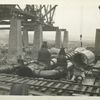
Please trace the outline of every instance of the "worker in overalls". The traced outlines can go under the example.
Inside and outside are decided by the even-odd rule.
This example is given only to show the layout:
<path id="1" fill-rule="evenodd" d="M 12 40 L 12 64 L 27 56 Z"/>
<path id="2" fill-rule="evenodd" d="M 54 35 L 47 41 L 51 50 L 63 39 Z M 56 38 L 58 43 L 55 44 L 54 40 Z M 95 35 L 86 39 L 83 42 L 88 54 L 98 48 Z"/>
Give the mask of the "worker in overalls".
<path id="1" fill-rule="evenodd" d="M 24 60 L 20 54 L 18 57 L 18 61 L 17 59 L 18 63 L 18 66 L 14 69 L 16 74 L 20 76 L 29 77 L 33 77 L 33 73 L 31 69 L 26 66 L 28 65 L 24 63 Z"/>
<path id="2" fill-rule="evenodd" d="M 61 48 L 57 58 L 57 66 L 59 67 L 55 68 L 61 72 L 61 76 L 64 75 L 64 77 L 67 73 L 67 63 L 66 54 L 64 48 Z M 63 73 L 62 74 L 62 72 L 63 72 Z"/>
<path id="3" fill-rule="evenodd" d="M 51 55 L 48 49 L 47 43 L 48 42 L 44 41 L 41 47 L 41 48 L 38 53 L 38 61 L 44 63 L 48 68 L 50 65 Z"/>
<path id="4" fill-rule="evenodd" d="M 17 59 L 18 64 L 22 66 L 24 65 L 24 60 L 20 54 Z"/>

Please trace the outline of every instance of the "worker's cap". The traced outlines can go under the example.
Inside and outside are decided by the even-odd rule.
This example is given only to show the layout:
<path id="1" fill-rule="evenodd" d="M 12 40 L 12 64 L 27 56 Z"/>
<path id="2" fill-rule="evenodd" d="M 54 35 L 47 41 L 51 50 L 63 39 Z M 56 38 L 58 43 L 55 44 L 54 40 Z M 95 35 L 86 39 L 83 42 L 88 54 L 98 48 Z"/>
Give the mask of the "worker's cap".
<path id="1" fill-rule="evenodd" d="M 42 47 L 47 48 L 47 43 L 48 42 L 44 41 L 43 40 Z"/>

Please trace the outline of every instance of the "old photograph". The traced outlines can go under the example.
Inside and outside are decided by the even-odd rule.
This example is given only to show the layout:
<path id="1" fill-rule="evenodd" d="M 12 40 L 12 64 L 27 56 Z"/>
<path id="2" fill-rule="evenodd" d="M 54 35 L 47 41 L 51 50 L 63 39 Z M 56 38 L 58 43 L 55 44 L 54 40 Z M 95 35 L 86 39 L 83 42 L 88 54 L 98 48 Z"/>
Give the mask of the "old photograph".
<path id="1" fill-rule="evenodd" d="M 100 96 L 100 37 L 100 0 L 62 0 L 62 2 L 35 3 L 31 0 L 31 3 L 27 3 L 22 0 L 22 2 L 13 4 L 7 3 L 0 4 L 0 95 L 7 96 L 7 95 L 12 96 L 73 96 Z"/>

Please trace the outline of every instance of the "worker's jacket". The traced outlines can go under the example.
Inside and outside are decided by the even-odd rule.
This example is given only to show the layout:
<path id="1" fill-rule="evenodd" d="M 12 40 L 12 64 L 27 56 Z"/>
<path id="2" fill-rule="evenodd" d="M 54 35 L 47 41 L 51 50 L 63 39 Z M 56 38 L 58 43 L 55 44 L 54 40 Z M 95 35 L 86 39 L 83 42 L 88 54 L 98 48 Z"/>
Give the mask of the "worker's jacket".
<path id="1" fill-rule="evenodd" d="M 49 49 L 43 48 L 41 48 L 38 54 L 38 61 L 42 62 L 48 65 L 50 65 L 51 54 L 50 53 L 48 50 Z"/>
<path id="2" fill-rule="evenodd" d="M 57 58 L 57 66 L 59 66 L 67 68 L 67 61 L 65 56 L 61 55 L 60 54 Z"/>

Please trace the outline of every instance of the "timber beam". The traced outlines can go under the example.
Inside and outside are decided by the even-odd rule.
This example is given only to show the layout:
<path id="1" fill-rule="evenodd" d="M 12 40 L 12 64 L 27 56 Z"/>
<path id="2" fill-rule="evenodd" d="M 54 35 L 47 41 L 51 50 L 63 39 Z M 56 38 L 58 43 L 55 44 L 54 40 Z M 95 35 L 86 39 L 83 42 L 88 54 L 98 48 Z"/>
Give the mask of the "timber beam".
<path id="1" fill-rule="evenodd" d="M 56 28 L 58 27 L 43 27 L 43 31 L 56 31 Z M 10 27 L 0 27 L 0 30 L 10 30 Z M 31 28 L 29 27 L 26 29 L 29 31 L 34 31 L 34 27 Z M 65 31 L 67 29 L 60 29 L 61 31 Z M 23 27 L 22 30 L 23 32 Z"/>
<path id="2" fill-rule="evenodd" d="M 43 31 L 56 31 L 56 27 L 46 28 L 48 27 L 43 27 Z M 10 27 L 0 27 L 0 30 L 10 30 Z M 34 31 L 34 27 L 32 28 L 27 28 L 28 31 Z M 22 30 L 23 32 L 23 27 Z"/>

